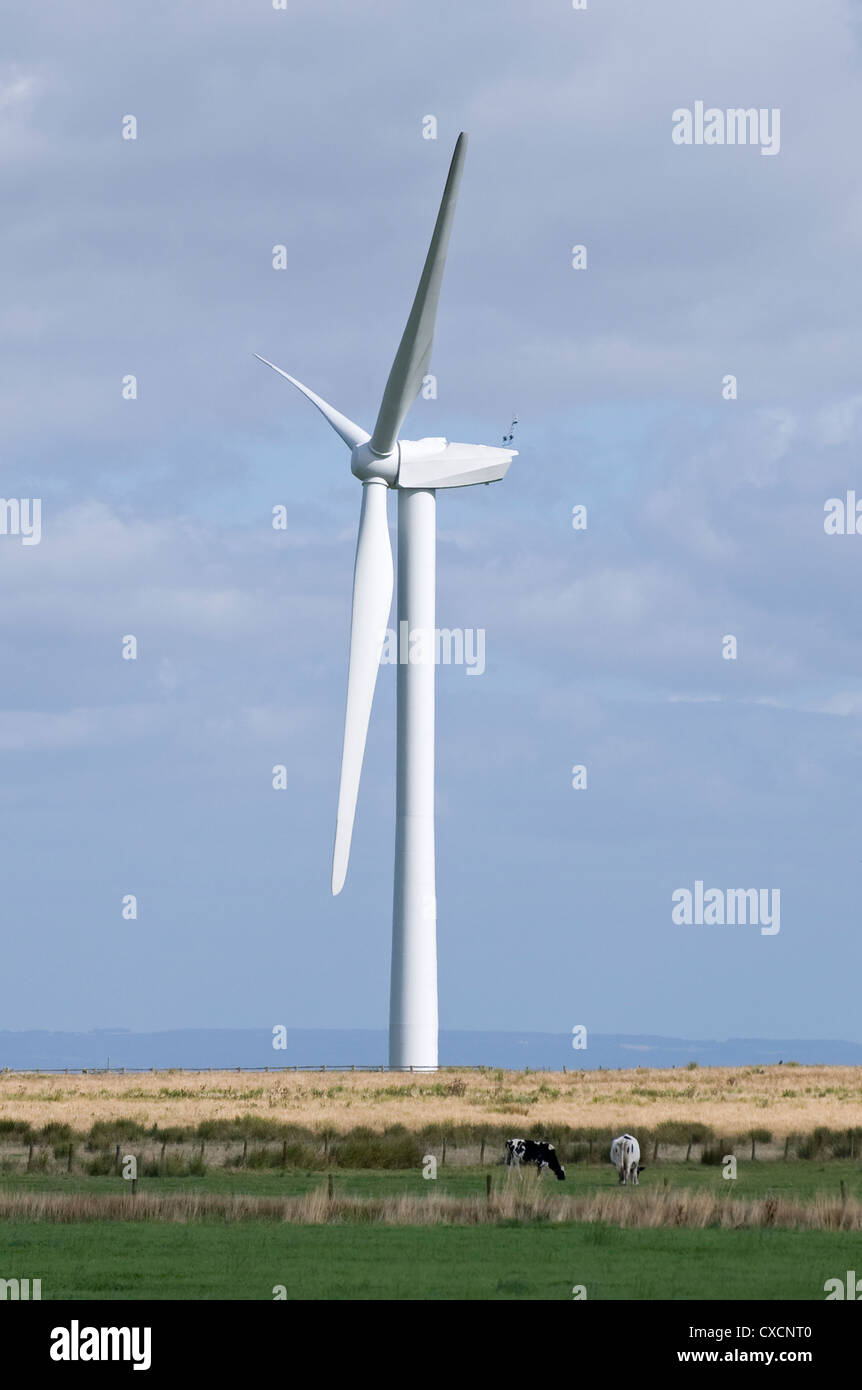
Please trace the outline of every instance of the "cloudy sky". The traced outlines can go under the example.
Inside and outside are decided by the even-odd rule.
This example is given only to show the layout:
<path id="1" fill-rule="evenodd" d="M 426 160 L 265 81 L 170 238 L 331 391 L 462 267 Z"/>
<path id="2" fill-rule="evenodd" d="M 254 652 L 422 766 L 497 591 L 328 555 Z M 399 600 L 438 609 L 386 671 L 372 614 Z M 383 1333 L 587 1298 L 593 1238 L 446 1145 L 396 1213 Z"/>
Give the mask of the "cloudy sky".
<path id="1" fill-rule="evenodd" d="M 144 7 L 97 0 L 7 16 L 0 79 L 3 497 L 43 499 L 42 543 L 0 535 L 0 817 L 3 915 L 2 1028 L 386 1026 L 394 802 L 394 670 L 380 673 L 347 887 L 332 900 L 329 875 L 342 726 L 353 549 L 360 497 L 344 448 L 307 403 L 251 355 L 270 356 L 369 430 L 410 304 L 458 131 L 471 135 L 434 345 L 438 399 L 416 402 L 404 432 L 497 444 L 516 410 L 519 455 L 503 484 L 439 496 L 439 625 L 485 629 L 488 668 L 480 678 L 446 667 L 438 676 L 438 888 L 441 1022 L 444 1027 L 862 1039 L 858 995 L 862 860 L 862 537 L 824 533 L 824 502 L 862 486 L 862 200 L 857 143 L 862 123 L 862 8 L 849 0 L 654 0 L 523 3 L 307 0 L 156 0 Z M 708 887 L 780 889 L 780 931 L 673 924 L 671 894 L 699 879 Z M 780 110 L 780 149 L 674 144 L 672 113 L 695 104 Z M 138 896 L 138 920 L 122 919 L 123 895 Z M 572 789 L 573 765 L 588 767 L 588 789 Z M 287 766 L 287 790 L 272 790 L 273 765 Z M 588 507 L 587 530 L 571 528 L 574 505 Z M 587 270 L 572 269 L 573 245 L 587 246 Z M 138 660 L 121 659 L 125 635 L 137 637 Z M 270 526 L 275 505 L 287 506 L 287 531 Z M 737 637 L 737 660 L 722 659 L 724 636 Z M 137 377 L 138 399 L 122 399 L 126 375 Z M 273 270 L 273 246 L 286 246 L 286 269 Z"/>

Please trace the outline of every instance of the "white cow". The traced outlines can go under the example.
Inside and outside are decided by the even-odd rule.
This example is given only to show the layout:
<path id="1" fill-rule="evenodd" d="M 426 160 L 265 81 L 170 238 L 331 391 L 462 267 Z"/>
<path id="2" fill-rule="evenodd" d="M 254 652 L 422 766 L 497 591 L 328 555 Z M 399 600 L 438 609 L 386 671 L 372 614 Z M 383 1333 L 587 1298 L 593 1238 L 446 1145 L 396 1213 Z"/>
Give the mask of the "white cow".
<path id="1" fill-rule="evenodd" d="M 640 1151 L 638 1141 L 633 1135 L 623 1134 L 612 1142 L 610 1153 L 611 1162 L 616 1166 L 618 1172 L 620 1185 L 629 1182 L 637 1186 L 639 1169 L 643 1167 L 640 1162 Z"/>

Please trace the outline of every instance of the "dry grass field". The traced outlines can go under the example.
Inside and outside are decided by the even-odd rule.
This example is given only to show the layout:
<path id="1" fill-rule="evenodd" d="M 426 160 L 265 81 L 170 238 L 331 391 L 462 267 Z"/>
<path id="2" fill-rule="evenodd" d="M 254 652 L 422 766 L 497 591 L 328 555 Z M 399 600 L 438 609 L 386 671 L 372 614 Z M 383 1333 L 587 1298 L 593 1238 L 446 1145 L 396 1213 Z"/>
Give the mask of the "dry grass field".
<path id="1" fill-rule="evenodd" d="M 534 1183 L 516 1180 L 490 1194 L 462 1197 L 426 1193 L 419 1195 L 404 1194 L 372 1198 L 347 1195 L 329 1196 L 324 1185 L 297 1197 L 269 1197 L 195 1192 L 146 1194 L 138 1196 L 47 1192 L 0 1194 L 0 1222 L 43 1221 L 61 1224 L 104 1221 L 189 1223 L 215 1219 L 228 1222 L 273 1221 L 304 1225 L 353 1223 L 412 1226 L 443 1225 L 482 1225 L 521 1221 L 606 1223 L 623 1228 L 685 1227 L 692 1228 L 816 1230 L 854 1232 L 862 1231 L 862 1201 L 821 1197 L 808 1202 L 774 1196 L 738 1199 L 726 1191 L 712 1192 L 657 1189 L 640 1193 L 636 1199 L 616 1189 L 571 1198 L 536 1188 Z"/>
<path id="2" fill-rule="evenodd" d="M 442 1070 L 435 1075 L 326 1072 L 216 1072 L 201 1074 L 178 1071 L 130 1074 L 49 1075 L 0 1072 L 0 1118 L 27 1121 L 38 1127 L 56 1121 L 84 1131 L 96 1121 L 123 1117 L 163 1127 L 254 1115 L 342 1132 L 362 1125 L 380 1133 L 388 1126 L 505 1125 L 515 1133 L 528 1124 L 626 1128 L 640 1124 L 650 1129 L 664 1121 L 702 1122 L 718 1132 L 743 1132 L 752 1127 L 767 1127 L 776 1140 L 823 1125 L 836 1130 L 862 1125 L 862 1067 L 806 1066 L 790 1064 L 766 1067 L 650 1069 L 603 1071 L 531 1072 Z"/>

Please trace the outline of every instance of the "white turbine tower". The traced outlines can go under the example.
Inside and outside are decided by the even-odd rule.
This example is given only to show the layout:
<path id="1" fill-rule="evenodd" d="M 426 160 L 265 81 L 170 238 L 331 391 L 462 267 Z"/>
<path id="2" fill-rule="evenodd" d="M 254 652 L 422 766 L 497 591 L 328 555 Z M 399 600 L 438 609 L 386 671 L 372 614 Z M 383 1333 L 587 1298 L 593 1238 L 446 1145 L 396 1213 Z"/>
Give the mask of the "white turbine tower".
<path id="1" fill-rule="evenodd" d="M 468 139 L 463 132 L 457 140 L 433 235 L 414 302 L 386 386 L 371 436 L 294 378 L 261 357 L 312 401 L 351 450 L 351 471 L 364 484 L 355 562 L 346 712 L 332 877 L 332 894 L 341 892 L 347 869 L 358 790 L 373 696 L 393 594 L 393 565 L 387 518 L 387 491 L 398 491 L 398 615 L 396 826 L 389 1048 L 390 1067 L 435 1070 L 438 1056 L 434 799 L 435 673 L 436 490 L 497 481 L 505 475 L 515 450 L 446 442 L 446 438 L 399 440 L 399 431 L 428 371 L 444 264 Z M 401 650 L 402 633 L 408 633 L 408 661 Z"/>

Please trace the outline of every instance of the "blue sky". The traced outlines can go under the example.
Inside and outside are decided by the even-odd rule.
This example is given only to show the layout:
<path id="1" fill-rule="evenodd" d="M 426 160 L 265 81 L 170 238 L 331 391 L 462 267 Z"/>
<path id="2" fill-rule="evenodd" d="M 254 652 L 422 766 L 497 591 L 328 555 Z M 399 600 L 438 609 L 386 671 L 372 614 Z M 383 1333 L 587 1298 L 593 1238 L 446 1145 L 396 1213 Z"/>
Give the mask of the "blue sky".
<path id="1" fill-rule="evenodd" d="M 518 4 L 293 3 L 286 12 L 232 0 L 125 7 L 95 0 L 84 10 L 10 17 L 0 72 L 3 496 L 43 498 L 44 536 L 38 547 L 0 536 L 0 759 L 4 943 L 0 1019 L 3 1028 L 381 1027 L 387 1013 L 394 795 L 394 671 L 381 671 L 346 890 L 334 901 L 328 887 L 343 714 L 353 548 L 360 496 L 343 448 L 313 409 L 251 355 L 269 356 L 369 429 L 410 304 L 458 130 L 471 137 L 434 342 L 438 400 L 416 402 L 404 432 L 495 444 L 517 409 L 519 455 L 503 484 L 439 497 L 439 625 L 486 629 L 486 674 L 441 668 L 438 685 L 438 890 L 441 1024 L 451 1028 L 494 1028 L 862 1039 L 858 1007 L 862 537 L 824 535 L 824 502 L 858 487 L 862 415 L 862 196 L 856 175 L 862 99 L 859 5 L 836 0 L 734 0 L 710 10 L 683 0 Z M 708 886 L 781 889 L 781 932 L 673 925 L 670 895 L 700 879 Z M 781 109 L 781 151 L 673 144 L 672 111 L 695 103 Z M 287 532 L 271 530 L 271 507 L 288 506 Z M 573 764 L 588 765 L 588 790 L 571 789 Z M 124 634 L 137 635 L 138 661 L 120 659 Z M 122 920 L 121 898 L 138 895 L 138 921 Z M 287 765 L 287 791 L 271 790 L 273 764 Z M 589 269 L 572 271 L 571 246 L 584 243 Z M 590 509 L 585 533 L 569 524 L 575 503 Z M 124 374 L 138 376 L 138 400 L 121 399 Z M 738 637 L 738 660 L 721 659 L 724 634 Z M 721 399 L 725 374 L 738 376 L 738 400 Z M 138 140 L 120 138 L 125 115 L 137 116 Z M 287 269 L 272 270 L 273 245 L 287 246 Z M 438 118 L 438 140 L 421 138 L 426 114 Z"/>

